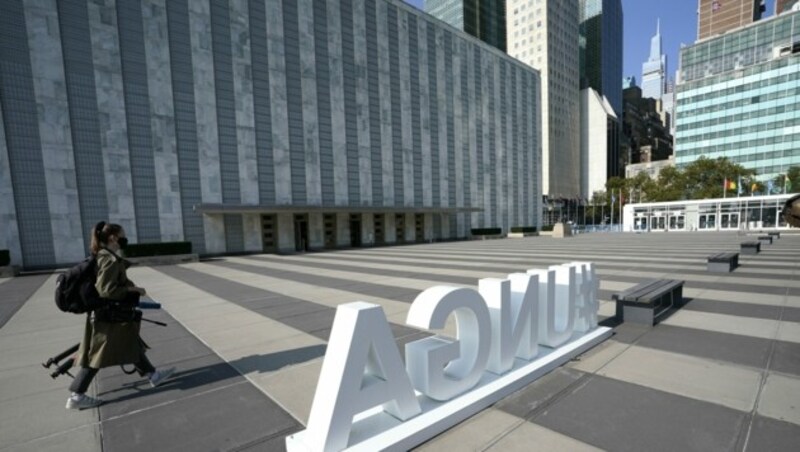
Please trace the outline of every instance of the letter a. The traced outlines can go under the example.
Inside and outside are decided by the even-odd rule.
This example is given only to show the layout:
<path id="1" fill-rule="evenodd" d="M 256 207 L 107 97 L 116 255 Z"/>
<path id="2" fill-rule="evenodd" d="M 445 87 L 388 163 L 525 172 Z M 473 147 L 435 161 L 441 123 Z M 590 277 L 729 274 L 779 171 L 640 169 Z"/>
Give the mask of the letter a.
<path id="1" fill-rule="evenodd" d="M 381 307 L 363 302 L 355 302 L 338 306 L 310 414 L 307 429 L 310 449 L 325 451 L 341 450 L 347 447 L 354 415 L 379 405 L 388 413 L 404 421 L 420 413 L 420 406 L 406 372 L 388 323 Z"/>

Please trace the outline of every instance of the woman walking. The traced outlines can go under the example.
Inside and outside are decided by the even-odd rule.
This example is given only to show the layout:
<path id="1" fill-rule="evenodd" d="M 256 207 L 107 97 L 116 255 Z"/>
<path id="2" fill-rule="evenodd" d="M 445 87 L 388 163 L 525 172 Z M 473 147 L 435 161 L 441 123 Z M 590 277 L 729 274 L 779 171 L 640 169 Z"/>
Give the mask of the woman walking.
<path id="1" fill-rule="evenodd" d="M 145 289 L 138 287 L 127 278 L 126 270 L 131 264 L 117 255 L 118 251 L 126 247 L 127 241 L 124 229 L 120 225 L 99 222 L 92 231 L 91 252 L 96 259 L 97 269 L 97 277 L 95 287 L 100 297 L 100 307 L 87 316 L 85 331 L 77 355 L 76 363 L 80 368 L 70 387 L 71 394 L 66 405 L 66 409 L 84 409 L 96 407 L 101 404 L 102 400 L 88 396 L 86 392 L 92 380 L 101 368 L 118 365 L 133 364 L 140 376 L 147 376 L 153 388 L 167 380 L 174 373 L 174 368 L 157 371 L 145 355 L 146 346 L 139 336 L 141 312 L 135 309 L 139 302 L 140 297 L 146 294 Z"/>

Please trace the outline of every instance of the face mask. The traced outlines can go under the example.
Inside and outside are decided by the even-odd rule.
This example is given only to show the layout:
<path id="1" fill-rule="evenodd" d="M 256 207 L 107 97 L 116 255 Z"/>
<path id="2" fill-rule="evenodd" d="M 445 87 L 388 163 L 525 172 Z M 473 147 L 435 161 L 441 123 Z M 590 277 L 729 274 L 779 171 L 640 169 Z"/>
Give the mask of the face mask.
<path id="1" fill-rule="evenodd" d="M 128 243 L 128 239 L 125 237 L 121 237 L 119 238 L 118 239 L 118 244 L 120 249 L 124 249 L 127 247 Z"/>

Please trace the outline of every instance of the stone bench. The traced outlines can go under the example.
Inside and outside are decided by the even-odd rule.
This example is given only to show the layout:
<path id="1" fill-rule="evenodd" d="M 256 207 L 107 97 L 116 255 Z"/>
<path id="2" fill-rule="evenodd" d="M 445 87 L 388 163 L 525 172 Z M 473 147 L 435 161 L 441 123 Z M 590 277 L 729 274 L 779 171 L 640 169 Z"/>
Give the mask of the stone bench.
<path id="1" fill-rule="evenodd" d="M 612 300 L 616 301 L 616 316 L 617 320 L 652 326 L 656 324 L 659 318 L 679 308 L 683 305 L 682 289 L 685 281 L 679 280 L 660 279 L 646 281 L 620 293 L 612 295 Z"/>
<path id="2" fill-rule="evenodd" d="M 768 235 L 775 238 L 776 239 L 780 239 L 780 232 L 776 231 L 772 231 L 774 232 L 768 232 Z"/>
<path id="3" fill-rule="evenodd" d="M 759 236 L 758 239 L 761 243 L 771 245 L 773 240 L 772 236 L 766 235 L 768 236 Z"/>
<path id="4" fill-rule="evenodd" d="M 724 252 L 708 256 L 707 261 L 707 271 L 711 272 L 728 273 L 734 270 L 738 265 L 738 261 L 739 253 L 731 252 Z"/>
<path id="5" fill-rule="evenodd" d="M 745 254 L 752 255 L 758 254 L 760 252 L 761 242 L 759 241 L 751 241 L 749 242 L 742 242 L 740 246 L 740 250 L 741 254 Z"/>

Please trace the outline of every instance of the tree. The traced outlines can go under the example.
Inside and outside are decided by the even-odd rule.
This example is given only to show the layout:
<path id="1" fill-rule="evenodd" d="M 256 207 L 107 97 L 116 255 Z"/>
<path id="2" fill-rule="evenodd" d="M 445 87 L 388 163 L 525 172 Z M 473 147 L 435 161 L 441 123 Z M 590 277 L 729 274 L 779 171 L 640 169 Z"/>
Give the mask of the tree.
<path id="1" fill-rule="evenodd" d="M 800 191 L 800 166 L 793 166 L 784 174 L 779 175 L 773 179 L 773 193 L 782 193 L 786 192 L 791 193 Z"/>

